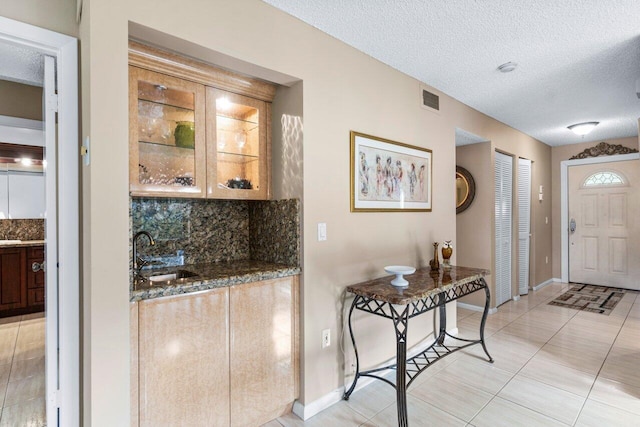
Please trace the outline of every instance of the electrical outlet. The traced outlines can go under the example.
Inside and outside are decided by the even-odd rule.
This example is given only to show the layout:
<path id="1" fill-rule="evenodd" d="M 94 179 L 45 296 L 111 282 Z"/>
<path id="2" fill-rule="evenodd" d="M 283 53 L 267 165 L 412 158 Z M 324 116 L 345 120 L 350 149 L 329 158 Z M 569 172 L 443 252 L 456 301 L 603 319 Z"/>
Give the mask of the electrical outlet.
<path id="1" fill-rule="evenodd" d="M 549 258 L 548 260 L 548 256 L 545 256 L 545 264 L 548 264 Z"/>
<path id="2" fill-rule="evenodd" d="M 331 343 L 330 330 L 331 329 L 326 329 L 322 331 L 322 348 L 324 348 L 329 347 Z"/>

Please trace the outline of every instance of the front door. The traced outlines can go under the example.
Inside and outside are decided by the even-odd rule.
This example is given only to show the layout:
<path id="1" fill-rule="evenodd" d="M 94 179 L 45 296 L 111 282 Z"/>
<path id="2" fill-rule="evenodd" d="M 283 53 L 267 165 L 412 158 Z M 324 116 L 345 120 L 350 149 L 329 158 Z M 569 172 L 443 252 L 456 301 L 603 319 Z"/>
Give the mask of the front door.
<path id="1" fill-rule="evenodd" d="M 640 218 L 637 213 L 640 208 L 639 160 L 575 166 L 569 167 L 569 280 L 573 282 L 640 290 Z"/>

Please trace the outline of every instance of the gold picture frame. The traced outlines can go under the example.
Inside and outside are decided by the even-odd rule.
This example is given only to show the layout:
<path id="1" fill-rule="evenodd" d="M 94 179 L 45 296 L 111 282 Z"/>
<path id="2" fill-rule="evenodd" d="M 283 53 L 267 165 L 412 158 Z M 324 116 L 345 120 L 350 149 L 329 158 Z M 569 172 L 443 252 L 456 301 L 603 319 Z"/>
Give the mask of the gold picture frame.
<path id="1" fill-rule="evenodd" d="M 350 176 L 351 212 L 430 212 L 432 208 L 432 167 L 433 155 L 432 150 L 352 131 L 350 131 Z"/>

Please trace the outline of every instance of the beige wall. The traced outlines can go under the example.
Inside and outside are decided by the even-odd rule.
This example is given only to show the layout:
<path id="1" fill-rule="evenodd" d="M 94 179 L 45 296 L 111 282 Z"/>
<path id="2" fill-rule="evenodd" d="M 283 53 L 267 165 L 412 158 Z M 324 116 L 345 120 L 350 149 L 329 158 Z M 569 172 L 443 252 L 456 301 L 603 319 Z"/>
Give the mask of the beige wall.
<path id="1" fill-rule="evenodd" d="M 127 35 L 128 20 L 249 62 L 299 78 L 303 82 L 304 136 L 303 165 L 304 218 L 303 359 L 304 363 L 302 403 L 311 402 L 343 385 L 342 355 L 337 343 L 342 327 L 341 309 L 344 286 L 383 274 L 382 267 L 392 263 L 425 265 L 430 257 L 431 242 L 456 239 L 454 185 L 455 159 L 454 128 L 458 126 L 475 133 L 495 135 L 496 145 L 532 139 L 442 95 L 440 115 L 418 107 L 420 83 L 257 0 L 237 2 L 183 2 L 182 7 L 150 0 L 117 0 L 109 2 L 85 2 L 86 14 L 80 30 L 82 39 L 84 133 L 92 136 L 92 164 L 84 173 L 85 275 L 85 422 L 95 426 L 126 424 L 128 417 L 128 357 L 128 258 Z M 434 193 L 432 213 L 349 213 L 349 134 L 352 129 L 434 150 Z M 316 242 L 315 235 L 317 222 L 328 223 L 328 242 Z M 330 327 L 335 338 L 332 347 L 321 349 L 321 330 Z M 393 349 L 376 352 L 378 360 L 392 354 Z M 376 330 L 365 328 L 363 335 L 376 339 Z"/>
<path id="2" fill-rule="evenodd" d="M 421 109 L 418 104 L 420 83 L 257 0 L 235 2 L 186 0 L 178 9 L 173 3 L 148 0 L 114 0 L 109 2 L 84 0 L 84 16 L 79 31 L 81 39 L 83 136 L 91 136 L 92 166 L 83 167 L 83 388 L 85 425 L 100 426 L 127 425 L 129 420 L 128 187 L 127 42 L 129 20 L 239 59 L 299 78 L 303 83 L 292 89 L 291 103 L 295 116 L 304 109 L 304 148 L 292 169 L 298 171 L 304 163 L 302 188 L 287 189 L 282 175 L 274 174 L 274 192 L 281 195 L 304 193 L 304 239 L 303 340 L 302 357 L 304 363 L 302 401 L 308 403 L 341 386 L 343 379 L 342 355 L 336 342 L 342 327 L 341 311 L 344 286 L 383 274 L 382 266 L 393 263 L 425 265 L 430 257 L 431 242 L 456 239 L 454 185 L 455 156 L 454 129 L 459 127 L 492 140 L 493 146 L 509 151 L 512 147 L 515 154 L 535 157 L 544 150 L 530 138 L 442 94 L 440 115 Z M 434 150 L 434 192 L 432 213 L 381 213 L 363 214 L 349 213 L 349 130 L 356 130 Z M 74 0 L 26 2 L 15 0 L 3 5 L 1 15 L 76 36 Z M 335 338 L 332 347 L 321 349 L 321 330 L 330 327 Z M 315 241 L 316 223 L 327 222 L 329 241 Z M 378 329 L 365 325 L 363 333 L 367 342 L 376 343 Z M 393 354 L 393 347 L 374 352 L 370 363 Z M 411 343 L 422 338 L 413 327 Z M 293 101 L 302 92 L 302 108 Z"/>
<path id="3" fill-rule="evenodd" d="M 12 19 L 68 35 L 78 37 L 78 26 L 76 22 L 76 0 L 2 0 L 0 7 L 0 16 Z"/>
<path id="4" fill-rule="evenodd" d="M 471 205 L 463 212 L 456 215 L 457 239 L 457 246 L 453 249 L 457 254 L 456 265 L 471 266 L 493 270 L 491 247 L 491 242 L 494 238 L 492 232 L 494 204 L 494 177 L 492 165 L 491 142 L 485 142 L 469 145 L 456 147 L 456 164 L 468 170 L 473 177 L 476 185 L 476 195 Z M 469 304 L 484 306 L 484 295 L 477 293 L 464 298 L 462 301 Z M 491 282 L 490 278 L 486 278 L 489 284 Z"/>
<path id="5" fill-rule="evenodd" d="M 40 87 L 22 84 L 4 80 L 0 80 L 0 115 L 15 117 L 34 120 L 42 120 L 42 88 Z"/>
<path id="6" fill-rule="evenodd" d="M 272 104 L 272 194 L 274 199 L 303 198 L 303 86 L 301 81 L 289 87 L 281 86 L 277 89 L 275 98 Z"/>
<path id="7" fill-rule="evenodd" d="M 516 187 L 517 167 L 517 157 L 532 160 L 531 229 L 531 242 L 529 286 L 535 286 L 552 278 L 551 271 L 552 262 L 551 229 L 551 199 L 550 195 L 551 177 L 551 147 L 503 125 L 489 128 L 482 133 L 471 132 L 491 141 L 456 148 L 456 163 L 469 170 L 476 180 L 476 198 L 470 208 L 456 216 L 457 229 L 458 263 L 464 265 L 476 265 L 493 271 L 495 263 L 494 252 L 495 231 L 494 218 L 494 152 L 497 150 L 514 157 L 514 192 Z M 512 295 L 518 295 L 517 271 L 518 267 L 517 257 L 518 253 L 517 241 L 518 207 L 517 198 L 513 196 Z M 463 302 L 480 306 L 484 305 L 484 298 L 478 294 L 464 298 Z M 495 307 L 495 279 L 491 275 L 488 279 L 492 292 L 492 307 Z M 543 201 L 538 201 L 538 191 L 541 184 L 543 188 Z M 461 126 L 465 131 L 470 129 Z"/>
<path id="8" fill-rule="evenodd" d="M 553 278 L 561 279 L 561 234 L 563 228 L 561 222 L 561 188 L 560 184 L 561 176 L 561 162 L 567 160 L 580 153 L 584 150 L 595 146 L 600 142 L 605 142 L 612 145 L 621 145 L 628 148 L 639 149 L 639 141 L 638 137 L 624 138 L 590 142 L 554 147 L 552 149 L 552 180 L 553 184 L 552 193 L 552 200 L 553 210 L 552 217 L 553 229 L 552 233 L 553 239 Z"/>

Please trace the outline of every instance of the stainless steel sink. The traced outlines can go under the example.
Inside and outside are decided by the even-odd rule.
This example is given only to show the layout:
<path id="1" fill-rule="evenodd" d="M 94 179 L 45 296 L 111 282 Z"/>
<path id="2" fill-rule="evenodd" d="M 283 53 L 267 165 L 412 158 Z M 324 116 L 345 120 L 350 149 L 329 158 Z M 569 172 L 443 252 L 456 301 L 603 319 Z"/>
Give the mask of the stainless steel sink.
<path id="1" fill-rule="evenodd" d="M 150 285 L 157 286 L 176 284 L 185 283 L 192 280 L 199 278 L 199 275 L 190 271 L 181 269 L 173 272 L 167 273 L 158 274 L 150 276 L 147 279 Z"/>

